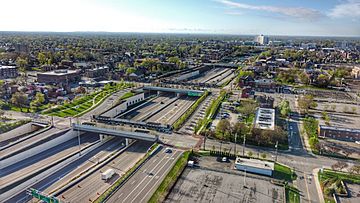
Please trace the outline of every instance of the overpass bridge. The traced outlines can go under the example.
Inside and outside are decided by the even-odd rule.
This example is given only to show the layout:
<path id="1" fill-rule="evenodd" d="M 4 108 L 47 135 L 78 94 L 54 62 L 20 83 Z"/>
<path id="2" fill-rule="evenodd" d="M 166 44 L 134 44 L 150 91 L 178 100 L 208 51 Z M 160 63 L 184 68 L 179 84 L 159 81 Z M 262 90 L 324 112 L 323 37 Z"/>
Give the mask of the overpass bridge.
<path id="1" fill-rule="evenodd" d="M 201 96 L 204 92 L 205 91 L 198 90 L 184 89 L 174 88 L 164 87 L 150 86 L 146 86 L 142 88 L 144 89 L 142 90 L 146 91 L 150 91 L 163 92 L 167 92 L 176 93 L 178 95 L 182 94 L 180 95 L 197 96 Z"/>
<path id="2" fill-rule="evenodd" d="M 74 124 L 73 122 L 73 130 L 84 132 L 88 132 L 97 133 L 101 135 L 107 135 L 121 137 L 130 139 L 141 140 L 147 141 L 154 142 L 158 140 L 157 136 L 145 133 L 124 131 L 116 129 L 116 126 L 110 126 L 102 125 L 107 127 L 91 126 L 93 125 Z"/>

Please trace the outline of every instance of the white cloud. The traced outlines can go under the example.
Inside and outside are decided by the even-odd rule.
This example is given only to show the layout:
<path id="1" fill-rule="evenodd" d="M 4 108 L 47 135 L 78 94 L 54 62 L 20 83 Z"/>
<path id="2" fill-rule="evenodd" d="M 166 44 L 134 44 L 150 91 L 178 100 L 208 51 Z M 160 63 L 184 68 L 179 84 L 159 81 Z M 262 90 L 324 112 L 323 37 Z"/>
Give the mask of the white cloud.
<path id="1" fill-rule="evenodd" d="M 339 18 L 349 17 L 354 18 L 360 18 L 360 0 L 346 0 L 346 1 L 337 5 L 330 11 L 329 15 L 330 17 Z"/>
<path id="2" fill-rule="evenodd" d="M 221 3 L 226 6 L 233 8 L 243 9 L 250 10 L 261 11 L 270 12 L 282 15 L 287 17 L 291 17 L 296 19 L 307 20 L 312 20 L 317 19 L 323 15 L 320 11 L 314 9 L 301 7 L 280 7 L 276 6 L 256 5 L 246 4 L 228 0 L 215 0 L 220 3 Z"/>

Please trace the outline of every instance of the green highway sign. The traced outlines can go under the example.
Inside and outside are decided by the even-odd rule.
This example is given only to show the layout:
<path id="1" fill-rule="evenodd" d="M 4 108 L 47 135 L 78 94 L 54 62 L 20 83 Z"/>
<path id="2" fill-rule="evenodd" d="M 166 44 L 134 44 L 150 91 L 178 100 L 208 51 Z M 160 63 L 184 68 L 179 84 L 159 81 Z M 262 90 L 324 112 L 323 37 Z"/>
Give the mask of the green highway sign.
<path id="1" fill-rule="evenodd" d="M 188 96 L 201 96 L 201 93 L 192 92 L 188 92 Z"/>
<path id="2" fill-rule="evenodd" d="M 33 197 L 42 201 L 49 203 L 60 203 L 58 199 L 54 197 L 50 197 L 43 194 L 39 191 L 35 189 L 31 189 L 30 188 L 31 192 L 32 197 Z"/>

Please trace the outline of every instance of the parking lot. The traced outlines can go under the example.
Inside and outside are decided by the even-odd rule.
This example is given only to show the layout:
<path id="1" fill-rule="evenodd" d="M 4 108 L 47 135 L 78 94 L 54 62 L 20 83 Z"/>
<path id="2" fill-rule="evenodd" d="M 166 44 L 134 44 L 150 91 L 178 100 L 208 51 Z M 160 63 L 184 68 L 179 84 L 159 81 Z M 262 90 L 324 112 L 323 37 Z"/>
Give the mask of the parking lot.
<path id="1" fill-rule="evenodd" d="M 263 176 L 259 176 L 252 174 L 247 175 L 245 179 L 243 173 L 237 173 L 233 167 L 233 161 L 226 163 L 218 162 L 215 157 L 201 157 L 199 162 L 200 168 L 186 168 L 184 172 L 169 195 L 165 202 L 235 202 L 260 202 L 264 203 L 271 202 L 284 202 L 284 188 L 273 184 Z M 233 170 L 235 173 L 229 173 L 228 170 Z"/>

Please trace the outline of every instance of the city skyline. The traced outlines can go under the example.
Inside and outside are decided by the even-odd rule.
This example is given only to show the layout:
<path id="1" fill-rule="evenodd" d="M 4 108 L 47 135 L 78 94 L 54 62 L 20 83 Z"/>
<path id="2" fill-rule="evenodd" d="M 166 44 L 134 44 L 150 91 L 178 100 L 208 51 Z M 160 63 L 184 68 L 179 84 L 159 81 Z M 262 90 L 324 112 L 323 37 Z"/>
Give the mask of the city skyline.
<path id="1" fill-rule="evenodd" d="M 321 0 L 316 2 L 307 0 L 301 2 L 288 0 L 280 1 L 268 1 L 258 0 L 254 1 L 244 0 L 227 0 L 169 1 L 157 0 L 153 1 L 139 0 L 135 2 L 126 0 L 117 1 L 111 0 L 100 1 L 96 0 L 85 1 L 81 0 L 72 1 L 68 0 L 54 2 L 50 4 L 43 0 L 26 1 L 22 0 L 1 2 L 4 8 L 16 8 L 15 13 L 13 9 L 5 9 L 0 14 L 1 19 L 7 19 L 0 22 L 0 31 L 41 31 L 64 32 L 87 31 L 118 32 L 176 33 L 191 33 L 252 35 L 256 34 L 275 35 L 320 36 L 360 36 L 360 0 L 335 0 L 327 1 Z"/>

